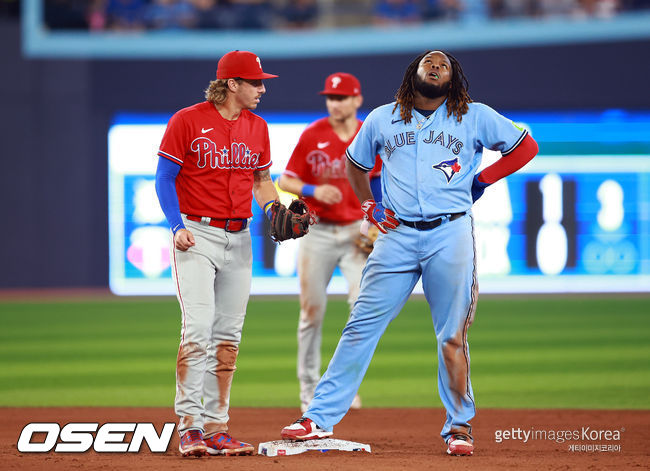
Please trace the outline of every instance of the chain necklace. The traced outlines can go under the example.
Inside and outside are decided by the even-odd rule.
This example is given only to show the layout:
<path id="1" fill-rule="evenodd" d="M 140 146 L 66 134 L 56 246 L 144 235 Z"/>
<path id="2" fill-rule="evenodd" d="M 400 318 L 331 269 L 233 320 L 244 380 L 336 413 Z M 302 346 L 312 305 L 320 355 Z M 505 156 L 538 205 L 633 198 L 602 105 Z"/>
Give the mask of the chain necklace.
<path id="1" fill-rule="evenodd" d="M 431 111 L 428 115 L 425 116 L 421 111 L 414 107 L 414 111 L 423 116 L 423 119 L 419 119 L 416 117 L 417 122 L 415 127 L 419 130 L 423 127 L 428 120 L 435 112 L 435 110 Z M 422 110 L 425 111 L 430 111 L 428 110 Z"/>
<path id="2" fill-rule="evenodd" d="M 428 116 L 424 117 L 424 119 L 420 120 L 418 118 L 418 121 L 416 125 L 416 127 L 418 130 L 422 128 L 424 124 L 425 123 L 426 123 L 429 118 L 433 113 Z"/>

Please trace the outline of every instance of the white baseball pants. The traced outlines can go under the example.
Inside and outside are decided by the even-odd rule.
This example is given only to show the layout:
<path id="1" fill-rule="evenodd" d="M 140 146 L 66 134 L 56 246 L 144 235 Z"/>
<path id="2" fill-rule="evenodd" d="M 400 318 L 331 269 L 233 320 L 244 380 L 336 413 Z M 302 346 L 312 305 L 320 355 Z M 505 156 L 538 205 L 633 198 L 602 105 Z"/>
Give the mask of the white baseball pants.
<path id="1" fill-rule="evenodd" d="M 251 286 L 252 254 L 250 233 L 248 228 L 239 232 L 230 232 L 198 222 L 190 221 L 183 216 L 184 226 L 194 234 L 195 245 L 184 252 L 171 247 L 172 273 L 182 313 L 181 340 L 177 359 L 175 411 L 179 418 L 178 432 L 182 435 L 188 429 L 202 429 L 206 438 L 227 429 L 230 391 Z"/>

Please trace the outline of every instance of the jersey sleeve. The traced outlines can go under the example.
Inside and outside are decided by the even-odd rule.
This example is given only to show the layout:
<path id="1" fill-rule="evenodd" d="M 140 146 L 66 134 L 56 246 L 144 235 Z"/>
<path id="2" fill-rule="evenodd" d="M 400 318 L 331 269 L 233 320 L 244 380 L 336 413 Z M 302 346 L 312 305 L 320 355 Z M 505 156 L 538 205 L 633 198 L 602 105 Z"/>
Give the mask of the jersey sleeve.
<path id="1" fill-rule="evenodd" d="M 157 156 L 162 157 L 182 166 L 184 162 L 185 153 L 188 147 L 188 138 L 189 134 L 187 124 L 180 113 L 175 113 L 169 121 L 167 126 Z"/>
<path id="2" fill-rule="evenodd" d="M 370 172 L 375 165 L 375 158 L 381 149 L 380 134 L 378 131 L 377 114 L 375 110 L 368 115 L 355 138 L 346 151 L 346 155 L 349 161 L 356 167 L 365 172 Z"/>
<path id="3" fill-rule="evenodd" d="M 264 122 L 264 150 L 260 156 L 258 163 L 257 170 L 264 170 L 270 168 L 271 164 L 272 164 L 271 157 L 270 139 L 269 136 L 268 126 L 266 122 Z"/>
<path id="4" fill-rule="evenodd" d="M 526 136 L 527 131 L 491 108 L 485 105 L 477 104 L 478 108 L 477 126 L 476 133 L 478 143 L 491 150 L 500 151 L 502 155 L 506 155 L 513 151 Z"/>

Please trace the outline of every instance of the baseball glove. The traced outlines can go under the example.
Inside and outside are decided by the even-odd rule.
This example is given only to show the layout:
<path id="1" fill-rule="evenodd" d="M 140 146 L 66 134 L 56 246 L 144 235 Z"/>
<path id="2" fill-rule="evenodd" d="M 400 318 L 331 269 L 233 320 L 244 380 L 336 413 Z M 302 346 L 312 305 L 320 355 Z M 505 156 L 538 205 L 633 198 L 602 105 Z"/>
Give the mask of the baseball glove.
<path id="1" fill-rule="evenodd" d="M 286 240 L 300 238 L 309 232 L 309 225 L 315 222 L 313 217 L 306 203 L 302 199 L 293 200 L 288 209 L 278 201 L 274 202 L 271 208 L 271 215 L 269 236 L 275 241 L 280 242 Z"/>
<path id="2" fill-rule="evenodd" d="M 369 255 L 372 251 L 374 247 L 374 243 L 379 235 L 379 229 L 375 226 L 371 224 L 368 228 L 367 235 L 360 233 L 355 237 L 354 242 L 358 249 L 364 254 Z"/>

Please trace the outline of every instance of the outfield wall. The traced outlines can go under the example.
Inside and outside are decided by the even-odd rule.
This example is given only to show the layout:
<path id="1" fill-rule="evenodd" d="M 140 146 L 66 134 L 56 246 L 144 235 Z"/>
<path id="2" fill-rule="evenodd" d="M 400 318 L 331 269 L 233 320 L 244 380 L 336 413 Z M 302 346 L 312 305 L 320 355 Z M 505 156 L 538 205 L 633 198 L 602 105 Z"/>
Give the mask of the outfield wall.
<path id="1" fill-rule="evenodd" d="M 116 112 L 168 113 L 202 99 L 202 91 L 214 75 L 217 57 L 212 60 L 25 59 L 22 54 L 19 25 L 2 23 L 0 27 L 1 60 L 6 72 L 0 81 L 0 94 L 3 112 L 0 116 L 0 134 L 5 155 L 0 192 L 4 217 L 0 254 L 4 269 L 0 275 L 0 288 L 34 287 L 106 286 L 108 282 L 108 206 L 107 133 Z M 500 110 L 616 109 L 650 110 L 650 92 L 647 88 L 649 39 L 618 42 L 451 50 L 463 63 L 473 97 Z M 366 110 L 391 100 L 407 64 L 421 49 L 391 54 L 300 59 L 263 59 L 265 69 L 281 76 L 270 83 L 259 111 L 317 111 L 323 108 L 322 98 L 316 94 L 325 76 L 334 71 L 347 71 L 357 74 L 363 83 Z M 422 41 L 422 49 L 436 46 L 435 37 Z"/>

